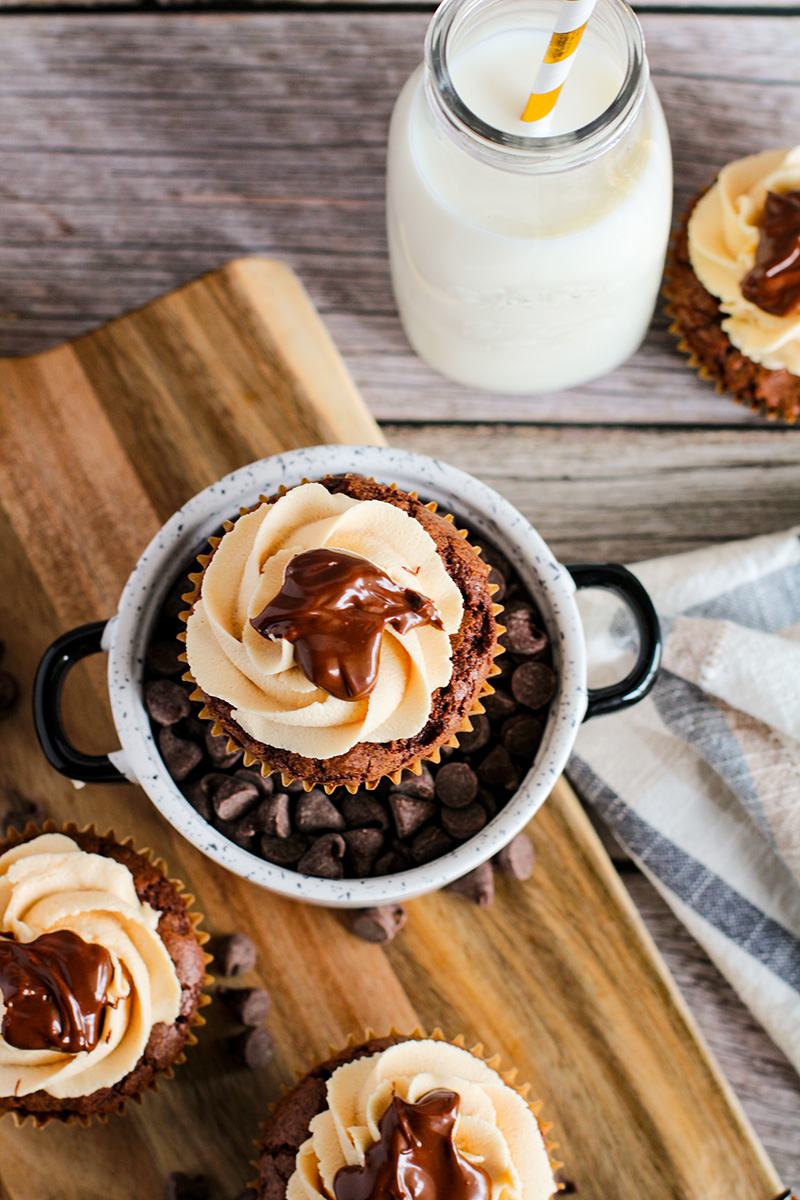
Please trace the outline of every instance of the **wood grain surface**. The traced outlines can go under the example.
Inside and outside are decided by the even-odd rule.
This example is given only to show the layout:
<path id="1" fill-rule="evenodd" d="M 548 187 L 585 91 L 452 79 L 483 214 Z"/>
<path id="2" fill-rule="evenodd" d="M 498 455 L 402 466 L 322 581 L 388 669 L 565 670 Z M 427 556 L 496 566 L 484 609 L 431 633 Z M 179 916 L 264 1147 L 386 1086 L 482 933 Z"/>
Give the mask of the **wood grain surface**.
<path id="1" fill-rule="evenodd" d="M 410 903 L 408 930 L 386 952 L 355 940 L 337 915 L 277 898 L 220 870 L 174 834 L 133 786 L 73 788 L 46 767 L 35 746 L 27 706 L 22 705 L 5 724 L 1 783 L 8 802 L 16 792 L 43 798 L 54 816 L 93 820 L 156 848 L 197 894 L 212 931 L 249 930 L 260 945 L 259 975 L 272 992 L 277 1059 L 264 1073 L 242 1073 L 224 1049 L 224 1015 L 215 1004 L 200 1043 L 177 1078 L 126 1118 L 90 1129 L 17 1130 L 7 1121 L 0 1124 L 0 1177 L 10 1200 L 156 1196 L 169 1169 L 204 1171 L 222 1194 L 232 1194 L 245 1182 L 249 1139 L 279 1085 L 352 1033 L 433 1023 L 480 1038 L 515 1064 L 547 1100 L 570 1171 L 587 1199 L 770 1200 L 780 1183 L 698 1035 L 691 1017 L 581 808 L 566 786 L 560 787 L 530 827 L 539 862 L 529 885 L 502 883 L 497 901 L 484 913 L 444 893 Z M 329 363 L 332 348 L 284 271 L 238 265 L 73 346 L 35 360 L 0 363 L 0 378 L 14 400 L 2 407 L 0 495 L 5 582 L 0 599 L 0 628 L 11 650 L 8 664 L 27 688 L 43 645 L 70 623 L 112 613 L 122 583 L 143 544 L 174 507 L 221 472 L 272 449 L 285 428 L 291 445 L 303 396 L 320 441 L 334 429 L 379 439 L 343 374 L 335 410 L 329 411 L 308 370 L 312 342 Z M 111 745 L 101 672 L 77 672 L 67 695 L 76 738 L 90 750 Z"/>
<path id="2" fill-rule="evenodd" d="M 390 11 L 360 13 L 324 11 L 310 13 L 8 16 L 3 19 L 4 53 L 0 59 L 0 171 L 4 199 L 0 227 L 0 355 L 32 352 L 81 332 L 245 251 L 278 255 L 297 270 L 323 315 L 374 416 L 384 420 L 486 420 L 487 398 L 437 377 L 412 355 L 399 326 L 389 284 L 384 227 L 385 140 L 391 107 L 404 80 L 420 60 L 428 13 Z M 670 124 L 675 158 L 676 211 L 731 158 L 770 146 L 800 142 L 800 20 L 793 16 L 645 14 L 643 22 L 653 74 Z M 659 315 L 643 347 L 625 366 L 593 384 L 567 393 L 536 398 L 493 397 L 487 402 L 492 419 L 532 422 L 752 425 L 757 419 L 694 378 Z"/>

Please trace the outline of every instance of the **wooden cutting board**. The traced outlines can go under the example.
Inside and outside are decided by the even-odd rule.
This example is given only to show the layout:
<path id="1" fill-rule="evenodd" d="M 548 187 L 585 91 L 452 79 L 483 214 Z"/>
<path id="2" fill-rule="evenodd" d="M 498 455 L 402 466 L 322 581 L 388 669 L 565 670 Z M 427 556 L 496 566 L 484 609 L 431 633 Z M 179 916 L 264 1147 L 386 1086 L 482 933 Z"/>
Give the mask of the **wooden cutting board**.
<path id="1" fill-rule="evenodd" d="M 280 899 L 225 872 L 195 851 L 162 820 L 141 790 L 128 785 L 75 788 L 47 766 L 36 745 L 29 706 L 32 673 L 45 646 L 67 627 L 113 614 L 124 581 L 150 536 L 186 499 L 221 475 L 257 457 L 316 442 L 383 442 L 321 323 L 293 273 L 275 261 L 248 259 L 233 264 L 89 335 L 33 358 L 0 361 L 1 637 L 7 645 L 4 665 L 20 679 L 24 697 L 0 731 L 0 805 L 34 796 L 56 818 L 96 823 L 156 849 L 196 895 L 212 932 L 247 930 L 260 946 L 256 980 L 271 990 L 277 1055 L 268 1070 L 242 1071 L 225 1048 L 228 1023 L 221 1003 L 210 1006 L 208 1024 L 178 1075 L 123 1118 L 90 1128 L 17 1129 L 9 1118 L 0 1122 L 0 1198 L 6 1200 L 157 1200 L 169 1171 L 203 1172 L 213 1181 L 213 1200 L 234 1196 L 254 1174 L 248 1164 L 259 1122 L 284 1085 L 351 1034 L 438 1025 L 498 1050 L 544 1100 L 567 1171 L 584 1200 L 770 1200 L 781 1189 L 779 1180 L 713 1060 L 616 873 L 569 787 L 562 781 L 530 827 L 538 862 L 529 884 L 500 880 L 494 905 L 484 912 L 444 892 L 411 902 L 406 931 L 386 950 L 357 941 L 337 914 Z M 76 668 L 64 694 L 72 733 L 82 747 L 96 753 L 116 745 L 105 695 L 104 659 Z"/>

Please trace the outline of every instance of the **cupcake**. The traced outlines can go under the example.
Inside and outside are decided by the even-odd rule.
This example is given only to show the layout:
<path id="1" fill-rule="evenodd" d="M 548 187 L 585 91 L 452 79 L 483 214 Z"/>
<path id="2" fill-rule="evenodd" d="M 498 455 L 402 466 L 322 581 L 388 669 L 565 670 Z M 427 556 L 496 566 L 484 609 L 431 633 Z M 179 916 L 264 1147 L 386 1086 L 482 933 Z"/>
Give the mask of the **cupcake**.
<path id="1" fill-rule="evenodd" d="M 373 1200 L 400 1195 L 446 1197 L 451 1200 L 546 1200 L 558 1190 L 542 1129 L 524 1092 L 495 1070 L 496 1061 L 485 1062 L 478 1047 L 469 1052 L 460 1038 L 453 1044 L 436 1035 L 432 1038 L 377 1038 L 345 1051 L 312 1070 L 278 1104 L 263 1128 L 257 1188 L 259 1200 Z"/>
<path id="2" fill-rule="evenodd" d="M 421 758 L 436 758 L 442 744 L 454 745 L 489 687 L 498 634 L 487 566 L 452 521 L 411 494 L 350 474 L 302 484 L 243 513 L 200 561 L 204 568 L 191 595 L 185 636 L 188 671 L 206 705 L 201 712 L 246 753 L 245 762 L 313 786 L 356 788 L 419 766 Z"/>
<path id="3" fill-rule="evenodd" d="M 794 422 L 800 414 L 800 147 L 762 152 L 733 162 L 723 168 L 714 184 L 690 205 L 676 236 L 667 268 L 668 311 L 683 348 L 702 377 L 716 380 L 718 390 L 730 392 L 736 400 L 765 415 Z"/>
<path id="4" fill-rule="evenodd" d="M 204 938 L 187 910 L 187 900 L 153 862 L 124 843 L 68 827 L 67 833 L 29 831 L 0 847 L 0 1114 L 10 1111 L 41 1124 L 51 1119 L 88 1121 L 124 1109 L 127 1099 L 137 1098 L 180 1058 L 201 1004 L 207 958 L 200 945 Z"/>

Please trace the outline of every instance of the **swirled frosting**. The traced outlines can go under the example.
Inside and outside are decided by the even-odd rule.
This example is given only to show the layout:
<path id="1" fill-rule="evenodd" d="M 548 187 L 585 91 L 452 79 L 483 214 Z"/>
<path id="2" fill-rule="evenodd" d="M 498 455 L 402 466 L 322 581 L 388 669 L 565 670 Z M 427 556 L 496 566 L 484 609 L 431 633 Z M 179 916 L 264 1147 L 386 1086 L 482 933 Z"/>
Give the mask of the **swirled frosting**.
<path id="1" fill-rule="evenodd" d="M 266 503 L 240 518 L 220 542 L 203 576 L 201 592 L 187 624 L 187 657 L 192 674 L 203 692 L 229 702 L 235 722 L 256 741 L 313 758 L 326 758 L 346 752 L 359 742 L 382 742 L 410 737 L 422 730 L 431 712 L 433 692 L 449 683 L 452 667 L 450 636 L 459 629 L 463 612 L 461 593 L 445 569 L 432 538 L 416 520 L 392 504 L 329 493 L 320 483 L 307 483 L 291 490 L 272 504 Z M 445 628 L 419 625 L 403 635 L 387 625 L 381 638 L 377 681 L 370 695 L 360 700 L 339 699 L 313 684 L 297 664 L 293 645 L 286 639 L 271 640 L 261 636 L 250 623 L 280 591 L 288 564 L 300 553 L 326 546 L 361 556 L 386 572 L 396 583 L 432 600 Z"/>
<path id="2" fill-rule="evenodd" d="M 749 358 L 769 369 L 785 369 L 800 376 L 800 312 L 781 317 L 767 313 L 742 295 L 741 282 L 754 265 L 760 233 L 759 224 L 768 192 L 783 192 L 800 188 L 800 151 L 799 147 L 768 151 L 732 162 L 720 171 L 717 181 L 696 204 L 688 225 L 689 255 L 694 272 L 707 291 L 719 299 L 721 311 L 727 315 L 721 325 L 733 345 Z"/>
<path id="3" fill-rule="evenodd" d="M 345 1166 L 364 1166 L 367 1151 L 380 1140 L 380 1122 L 395 1097 L 415 1103 L 433 1091 L 446 1090 L 459 1096 L 458 1115 L 454 1130 L 454 1143 L 463 1157 L 481 1168 L 490 1180 L 492 1200 L 546 1200 L 557 1190 L 547 1152 L 535 1115 L 521 1095 L 503 1081 L 499 1074 L 470 1052 L 441 1040 L 404 1041 L 382 1052 L 344 1064 L 334 1071 L 327 1083 L 327 1108 L 312 1119 L 308 1137 L 298 1152 L 295 1169 L 287 1184 L 287 1200 L 333 1200 L 335 1175 Z"/>
<path id="4" fill-rule="evenodd" d="M 18 1050 L 0 1037 L 0 1096 L 24 1096 L 41 1089 L 57 1098 L 81 1097 L 116 1083 L 131 1071 L 143 1053 L 153 1027 L 158 1022 L 173 1023 L 180 1011 L 181 987 L 173 963 L 157 931 L 159 913 L 138 898 L 131 872 L 122 864 L 105 856 L 82 851 L 73 839 L 61 834 L 43 834 L 0 855 L 0 931 L 24 943 L 52 931 L 71 930 L 86 942 L 102 945 L 111 956 L 112 968 L 100 1040 L 93 1050 L 67 1054 L 56 1050 Z M 0 1028 L 5 1009 L 0 997 Z"/>

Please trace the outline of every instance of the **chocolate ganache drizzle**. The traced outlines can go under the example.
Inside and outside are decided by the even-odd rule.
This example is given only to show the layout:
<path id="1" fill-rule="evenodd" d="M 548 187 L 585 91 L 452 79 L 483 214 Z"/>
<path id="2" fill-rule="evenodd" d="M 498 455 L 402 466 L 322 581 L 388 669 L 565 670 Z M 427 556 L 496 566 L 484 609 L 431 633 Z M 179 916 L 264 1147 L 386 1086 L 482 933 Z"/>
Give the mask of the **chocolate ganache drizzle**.
<path id="1" fill-rule="evenodd" d="M 768 192 L 760 228 L 760 234 L 754 266 L 745 276 L 740 285 L 744 297 L 767 313 L 781 317 L 788 315 L 800 307 L 800 189 L 781 193 Z"/>
<path id="2" fill-rule="evenodd" d="M 380 1123 L 380 1140 L 365 1153 L 365 1167 L 349 1166 L 339 1169 L 334 1180 L 335 1200 L 490 1200 L 491 1182 L 485 1171 L 469 1162 L 460 1152 L 454 1142 L 454 1130 L 460 1099 L 457 1093 L 442 1088 L 427 1093 L 416 1104 L 395 1096 Z"/>
<path id="3" fill-rule="evenodd" d="M 103 946 L 86 942 L 78 935 L 68 930 L 58 930 L 42 935 L 30 942 L 18 942 L 6 934 L 0 934 L 0 986 L 5 1006 L 1 1033 L 7 1044 L 21 1050 L 51 1050 L 71 1054 L 95 1049 L 101 1037 L 108 987 L 113 971 L 111 956 Z"/>
<path id="4" fill-rule="evenodd" d="M 386 572 L 362 556 L 335 549 L 323 548 L 300 552 L 288 564 L 281 590 L 250 623 L 258 633 L 267 638 L 283 638 L 294 644 L 297 662 L 309 680 L 339 700 L 361 700 L 372 692 L 377 681 L 381 639 L 387 625 L 401 635 L 419 625 L 429 625 L 441 630 L 445 627 L 433 602 L 416 591 L 397 584 Z"/>

